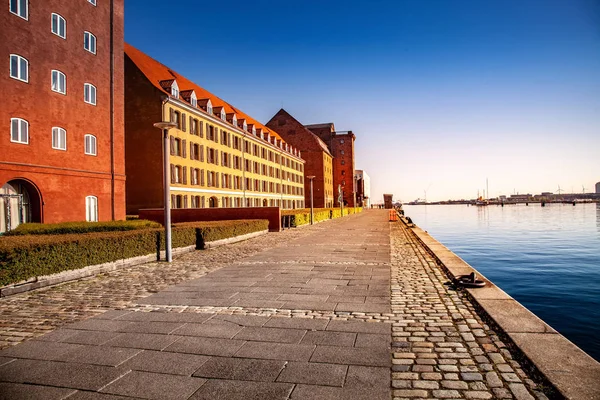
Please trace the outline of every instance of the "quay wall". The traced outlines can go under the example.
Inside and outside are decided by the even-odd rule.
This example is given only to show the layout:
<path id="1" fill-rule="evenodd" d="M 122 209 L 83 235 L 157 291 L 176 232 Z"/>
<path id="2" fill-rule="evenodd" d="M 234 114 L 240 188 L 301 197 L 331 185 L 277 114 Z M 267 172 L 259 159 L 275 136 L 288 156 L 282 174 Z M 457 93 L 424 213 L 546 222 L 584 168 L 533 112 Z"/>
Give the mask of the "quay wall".
<path id="1" fill-rule="evenodd" d="M 406 224 L 415 237 L 452 279 L 460 275 L 467 275 L 474 271 L 478 278 L 486 282 L 485 288 L 465 289 L 473 303 L 492 325 L 498 328 L 523 357 L 527 364 L 545 380 L 555 391 L 558 398 L 589 400 L 600 399 L 600 364 L 590 356 L 501 289 L 454 253 L 419 227 L 409 223 L 403 218 L 402 223 Z"/>

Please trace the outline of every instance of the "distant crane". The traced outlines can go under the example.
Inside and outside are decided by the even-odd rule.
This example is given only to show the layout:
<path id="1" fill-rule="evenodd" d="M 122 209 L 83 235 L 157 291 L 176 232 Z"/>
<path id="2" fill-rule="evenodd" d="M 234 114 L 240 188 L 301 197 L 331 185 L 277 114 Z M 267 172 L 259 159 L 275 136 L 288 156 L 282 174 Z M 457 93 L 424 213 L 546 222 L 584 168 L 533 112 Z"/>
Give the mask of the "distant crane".
<path id="1" fill-rule="evenodd" d="M 560 186 L 559 184 L 558 186 L 558 190 L 557 191 L 560 196 L 561 192 L 563 192 L 563 191 Z"/>
<path id="2" fill-rule="evenodd" d="M 431 186 L 432 185 L 431 181 L 429 185 L 424 191 L 424 202 L 427 203 L 427 192 Z"/>
<path id="3" fill-rule="evenodd" d="M 585 194 L 585 190 L 586 190 L 583 184 L 582 187 L 582 193 Z"/>

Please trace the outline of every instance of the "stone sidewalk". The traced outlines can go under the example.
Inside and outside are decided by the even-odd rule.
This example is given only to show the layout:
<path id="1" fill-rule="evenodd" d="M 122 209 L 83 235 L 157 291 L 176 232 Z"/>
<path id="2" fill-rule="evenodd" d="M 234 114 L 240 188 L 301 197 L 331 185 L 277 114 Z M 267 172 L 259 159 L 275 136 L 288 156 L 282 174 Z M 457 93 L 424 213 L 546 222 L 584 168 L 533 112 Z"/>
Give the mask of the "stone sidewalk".
<path id="1" fill-rule="evenodd" d="M 356 399 L 425 398 L 543 398 L 495 334 L 481 321 L 466 298 L 444 284 L 448 280 L 399 223 L 393 224 L 391 234 L 386 210 L 373 210 L 354 216 L 268 236 L 213 251 L 197 252 L 179 258 L 172 266 L 156 263 L 43 291 L 1 300 L 2 326 L 12 327 L 28 311 L 39 316 L 26 319 L 28 326 L 42 325 L 59 326 L 69 319 L 69 309 L 80 319 L 107 309 L 114 309 L 69 325 L 0 352 L 0 398 L 91 399 L 147 398 L 152 399 Z M 51 299 L 63 296 L 59 308 L 66 311 L 52 314 Z M 36 311 L 36 299 L 45 298 Z M 10 320 L 11 310 L 20 316 Z"/>

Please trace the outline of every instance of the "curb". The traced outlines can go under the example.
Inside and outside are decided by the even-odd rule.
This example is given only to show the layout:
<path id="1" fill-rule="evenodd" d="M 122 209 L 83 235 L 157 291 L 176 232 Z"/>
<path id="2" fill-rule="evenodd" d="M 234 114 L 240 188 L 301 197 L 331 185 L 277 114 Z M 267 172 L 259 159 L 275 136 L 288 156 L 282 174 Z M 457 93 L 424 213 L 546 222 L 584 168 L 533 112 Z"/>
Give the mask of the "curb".
<path id="1" fill-rule="evenodd" d="M 586 353 L 481 274 L 457 255 L 420 228 L 406 222 L 403 218 L 402 221 L 420 243 L 434 258 L 450 278 L 474 272 L 487 283 L 486 288 L 474 289 L 464 289 L 473 303 L 504 334 L 530 365 L 547 383 L 553 387 L 558 395 L 567 399 L 596 400 L 600 399 L 600 364 Z"/>
<path id="2" fill-rule="evenodd" d="M 120 269 L 158 261 L 156 252 L 152 254 L 114 261 L 61 272 L 54 274 L 37 277 L 30 280 L 11 285 L 5 286 L 0 288 L 0 298 L 60 284 L 93 276 L 102 273 L 114 271 Z M 269 230 L 265 230 L 228 238 L 204 243 L 203 249 L 209 249 L 246 240 L 266 234 Z M 196 245 L 191 245 L 172 249 L 173 256 L 189 253 L 196 250 Z M 160 252 L 161 259 L 166 255 L 164 250 Z"/>

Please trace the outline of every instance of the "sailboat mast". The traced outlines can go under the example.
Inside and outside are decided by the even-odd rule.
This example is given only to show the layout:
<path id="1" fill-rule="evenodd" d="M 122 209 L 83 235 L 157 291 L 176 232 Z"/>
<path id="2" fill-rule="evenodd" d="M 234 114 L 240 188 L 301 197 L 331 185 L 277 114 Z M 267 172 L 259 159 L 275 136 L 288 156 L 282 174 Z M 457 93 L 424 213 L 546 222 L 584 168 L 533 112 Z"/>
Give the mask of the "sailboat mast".
<path id="1" fill-rule="evenodd" d="M 486 199 L 489 199 L 490 198 L 489 194 L 488 179 L 487 177 L 486 180 L 486 195 L 487 195 Z"/>

